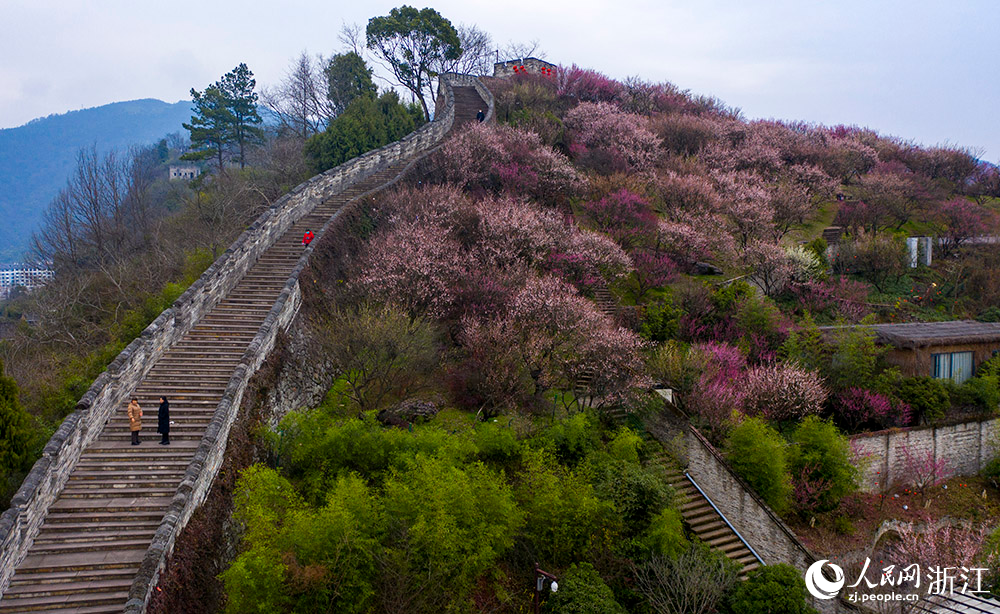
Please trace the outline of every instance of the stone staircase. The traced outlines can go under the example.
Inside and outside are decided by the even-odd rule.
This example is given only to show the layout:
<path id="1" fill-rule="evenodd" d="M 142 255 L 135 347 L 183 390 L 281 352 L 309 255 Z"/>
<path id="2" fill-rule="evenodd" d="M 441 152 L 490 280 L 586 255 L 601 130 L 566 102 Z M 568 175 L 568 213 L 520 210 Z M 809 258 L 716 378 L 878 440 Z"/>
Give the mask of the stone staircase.
<path id="1" fill-rule="evenodd" d="M 749 572 L 761 565 L 755 554 L 715 508 L 707 497 L 698 489 L 693 481 L 665 453 L 656 459 L 663 468 L 669 482 L 675 490 L 678 506 L 683 519 L 695 536 L 710 547 L 720 552 L 741 566 L 740 578 L 744 580 Z"/>
<path id="2" fill-rule="evenodd" d="M 112 416 L 95 442 L 85 450 L 61 494 L 52 505 L 26 557 L 21 561 L 0 603 L 0 614 L 51 611 L 82 614 L 122 612 L 135 574 L 220 401 L 236 366 L 269 313 L 303 252 L 301 237 L 308 228 L 317 233 L 334 212 L 363 194 L 379 188 L 396 178 L 411 160 L 402 160 L 332 197 L 296 223 L 264 253 L 233 290 L 183 338 L 168 349 L 133 393 L 144 410 L 141 445 L 131 447 L 127 416 L 124 405 Z M 480 107 L 485 105 L 473 87 L 455 87 L 455 126 L 474 120 Z M 158 397 L 168 397 L 172 422 L 169 447 L 158 445 L 159 437 L 155 432 Z"/>

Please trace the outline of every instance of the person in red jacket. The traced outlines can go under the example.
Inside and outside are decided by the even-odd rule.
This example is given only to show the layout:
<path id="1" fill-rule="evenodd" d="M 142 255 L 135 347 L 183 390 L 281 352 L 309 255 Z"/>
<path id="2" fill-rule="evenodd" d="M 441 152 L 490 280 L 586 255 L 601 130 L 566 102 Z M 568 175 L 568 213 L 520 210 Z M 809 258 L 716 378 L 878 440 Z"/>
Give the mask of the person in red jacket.
<path id="1" fill-rule="evenodd" d="M 314 236 L 311 230 L 307 230 L 304 235 L 302 239 L 302 244 L 304 247 L 309 245 L 313 239 Z"/>

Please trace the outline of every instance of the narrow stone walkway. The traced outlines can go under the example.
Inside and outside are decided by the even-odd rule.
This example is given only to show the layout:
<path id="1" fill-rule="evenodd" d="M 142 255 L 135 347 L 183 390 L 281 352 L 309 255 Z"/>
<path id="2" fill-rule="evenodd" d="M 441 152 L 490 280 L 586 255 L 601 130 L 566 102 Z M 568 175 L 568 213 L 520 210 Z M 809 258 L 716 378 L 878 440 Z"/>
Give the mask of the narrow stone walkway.
<path id="1" fill-rule="evenodd" d="M 26 558 L 19 565 L 0 603 L 0 614 L 48 611 L 87 614 L 122 612 L 134 576 L 219 403 L 235 367 L 263 323 L 302 254 L 301 237 L 307 228 L 317 232 L 335 212 L 362 194 L 381 187 L 395 178 L 411 160 L 403 160 L 348 188 L 323 203 L 289 229 L 247 273 L 233 291 L 158 360 L 134 393 L 144 410 L 141 446 L 131 446 L 125 406 L 115 413 L 96 441 L 84 452 L 62 493 L 52 506 Z M 473 120 L 484 103 L 473 87 L 455 87 L 455 127 Z M 172 423 L 169 446 L 158 445 L 159 437 L 155 432 L 158 400 L 162 394 L 169 398 Z"/>

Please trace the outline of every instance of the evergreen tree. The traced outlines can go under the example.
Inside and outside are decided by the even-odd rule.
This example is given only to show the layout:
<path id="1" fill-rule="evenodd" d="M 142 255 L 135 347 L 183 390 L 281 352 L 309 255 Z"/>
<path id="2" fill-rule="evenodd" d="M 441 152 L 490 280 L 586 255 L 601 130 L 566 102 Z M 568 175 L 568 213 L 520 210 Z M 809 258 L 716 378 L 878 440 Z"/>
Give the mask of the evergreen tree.
<path id="1" fill-rule="evenodd" d="M 221 172 L 223 168 L 226 155 L 235 146 L 241 169 L 245 164 L 245 155 L 247 146 L 262 142 L 262 132 L 259 125 L 263 122 L 257 110 L 258 95 L 253 91 L 256 84 L 253 74 L 245 64 L 241 63 L 214 84 L 209 86 L 202 93 L 192 88 L 191 93 L 195 112 L 190 123 L 182 124 L 190 133 L 192 151 L 181 158 L 191 160 L 215 159 Z"/>
<path id="2" fill-rule="evenodd" d="M 245 164 L 245 150 L 248 145 L 262 143 L 262 131 L 258 126 L 263 122 L 257 110 L 258 94 L 254 92 L 256 83 L 252 73 L 245 63 L 240 63 L 237 67 L 225 75 L 216 85 L 222 92 L 232 119 L 231 130 L 231 138 L 238 148 L 238 156 L 241 169 Z"/>
<path id="3" fill-rule="evenodd" d="M 327 95 L 337 115 L 342 114 L 353 100 L 360 96 L 377 96 L 377 88 L 372 79 L 372 70 L 357 53 L 353 52 L 338 54 L 332 57 L 324 71 L 328 81 L 328 91 Z"/>
<path id="4" fill-rule="evenodd" d="M 191 88 L 191 94 L 195 112 L 190 123 L 181 124 L 190 132 L 191 151 L 180 158 L 186 160 L 202 160 L 215 157 L 219 170 L 223 168 L 224 158 L 232 139 L 231 126 L 233 122 L 232 114 L 228 107 L 224 94 L 216 85 L 209 85 L 203 93 Z"/>

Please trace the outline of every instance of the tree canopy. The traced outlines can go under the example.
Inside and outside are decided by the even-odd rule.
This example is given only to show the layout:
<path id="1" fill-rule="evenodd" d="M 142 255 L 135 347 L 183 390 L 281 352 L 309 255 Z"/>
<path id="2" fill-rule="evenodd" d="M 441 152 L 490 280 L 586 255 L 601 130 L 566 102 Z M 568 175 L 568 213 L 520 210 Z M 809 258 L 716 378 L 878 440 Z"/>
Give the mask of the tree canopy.
<path id="1" fill-rule="evenodd" d="M 254 91 L 256 84 L 253 74 L 245 63 L 241 63 L 214 84 L 207 87 L 203 93 L 192 88 L 191 94 L 194 105 L 191 122 L 182 125 L 190 132 L 192 151 L 183 158 L 193 160 L 215 158 L 218 168 L 222 169 L 227 154 L 233 156 L 233 149 L 242 169 L 245 165 L 246 147 L 261 141 L 262 133 L 258 125 L 263 122 L 257 110 L 258 95 Z"/>
<path id="2" fill-rule="evenodd" d="M 426 120 L 431 120 L 426 94 L 431 91 L 433 78 L 438 73 L 433 69 L 436 64 L 458 59 L 463 53 L 458 33 L 450 21 L 431 8 L 418 9 L 405 5 L 391 10 L 389 15 L 371 18 L 366 29 L 367 47 L 375 51 L 391 70 L 399 83 L 412 92 L 419 99 Z"/>
<path id="3" fill-rule="evenodd" d="M 377 95 L 377 88 L 372 79 L 372 70 L 358 53 L 352 51 L 335 55 L 330 60 L 324 71 L 328 81 L 328 91 L 327 96 L 336 114 L 342 114 L 353 100 L 360 96 L 368 95 L 373 96 Z"/>

